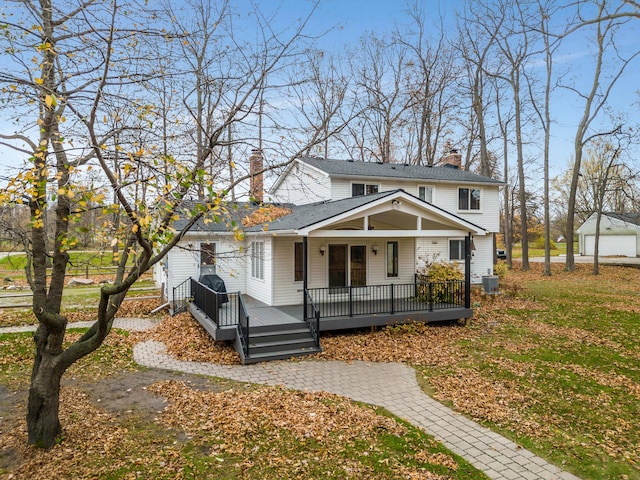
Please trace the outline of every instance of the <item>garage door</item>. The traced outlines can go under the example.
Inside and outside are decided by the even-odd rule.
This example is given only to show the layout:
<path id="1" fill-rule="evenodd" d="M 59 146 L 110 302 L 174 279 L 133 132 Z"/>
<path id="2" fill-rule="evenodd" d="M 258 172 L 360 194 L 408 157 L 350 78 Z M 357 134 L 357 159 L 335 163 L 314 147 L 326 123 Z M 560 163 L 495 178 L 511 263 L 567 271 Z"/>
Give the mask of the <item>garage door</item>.
<path id="1" fill-rule="evenodd" d="M 636 235 L 601 235 L 599 239 L 599 256 L 617 256 L 636 257 Z M 595 235 L 585 235 L 585 255 L 594 255 L 595 243 Z"/>

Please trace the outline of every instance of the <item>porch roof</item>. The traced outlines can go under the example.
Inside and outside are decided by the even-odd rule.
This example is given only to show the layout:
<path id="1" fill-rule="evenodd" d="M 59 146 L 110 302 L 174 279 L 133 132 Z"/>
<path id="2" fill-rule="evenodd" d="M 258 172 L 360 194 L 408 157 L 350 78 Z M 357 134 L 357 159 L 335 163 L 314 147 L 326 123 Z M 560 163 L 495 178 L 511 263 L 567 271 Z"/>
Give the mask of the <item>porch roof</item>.
<path id="1" fill-rule="evenodd" d="M 369 212 L 377 213 L 384 211 L 406 211 L 414 214 L 435 216 L 452 228 L 469 232 L 480 235 L 486 234 L 487 230 L 460 217 L 408 193 L 400 189 L 362 196 L 352 197 L 339 200 L 320 202 L 306 205 L 290 206 L 292 213 L 272 221 L 268 226 L 268 232 L 287 232 L 300 235 L 306 235 L 318 230 L 355 216 L 365 217 Z M 255 232 L 263 230 L 261 226 L 257 226 L 245 230 Z M 368 230 L 366 235 L 376 235 L 372 230 Z"/>
<path id="2" fill-rule="evenodd" d="M 268 223 L 266 229 L 262 223 L 242 229 L 247 233 L 268 235 L 277 233 L 281 234 L 306 235 L 354 217 L 364 217 L 370 214 L 396 210 L 416 216 L 429 216 L 437 218 L 450 229 L 463 231 L 478 235 L 487 234 L 487 230 L 452 213 L 408 193 L 401 189 L 372 194 L 303 205 L 282 205 L 292 212 Z M 242 220 L 260 205 L 241 203 L 228 208 L 230 218 L 206 222 L 202 219 L 191 228 L 190 233 L 200 233 L 207 232 L 223 234 L 232 231 L 231 220 L 241 226 Z M 367 230 L 366 235 L 379 236 L 384 234 L 383 230 L 379 231 Z M 175 225 L 177 230 L 181 230 L 184 220 L 180 218 Z M 450 231 L 442 234 L 452 235 Z"/>

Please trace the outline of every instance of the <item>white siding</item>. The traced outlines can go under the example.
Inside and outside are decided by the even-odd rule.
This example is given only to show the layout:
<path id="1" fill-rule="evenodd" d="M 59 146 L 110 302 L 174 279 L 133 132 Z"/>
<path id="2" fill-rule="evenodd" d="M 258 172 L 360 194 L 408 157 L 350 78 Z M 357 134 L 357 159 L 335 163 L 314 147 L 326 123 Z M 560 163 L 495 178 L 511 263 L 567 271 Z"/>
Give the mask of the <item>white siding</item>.
<path id="1" fill-rule="evenodd" d="M 491 234 L 484 236 L 475 236 L 474 239 L 475 250 L 471 262 L 471 284 L 478 284 L 482 282 L 481 277 L 489 274 L 493 274 L 493 238 Z M 417 267 L 420 268 L 424 265 L 425 261 L 438 261 L 449 262 L 449 238 L 440 237 L 438 238 L 420 238 L 416 240 L 416 251 Z M 464 262 L 459 262 L 462 269 L 464 272 Z"/>
<path id="2" fill-rule="evenodd" d="M 495 186 L 461 185 L 471 188 L 481 188 L 481 211 L 458 211 L 458 185 L 441 183 L 430 183 L 423 181 L 413 181 L 386 179 L 380 182 L 380 192 L 402 189 L 414 196 L 418 196 L 418 185 L 430 185 L 434 187 L 433 204 L 481 227 L 492 232 L 498 232 L 500 219 L 499 210 L 499 188 Z M 335 200 L 350 197 L 352 180 L 340 178 L 334 178 L 331 182 L 331 198 Z M 363 180 L 362 183 L 378 183 L 373 180 Z"/>
<path id="3" fill-rule="evenodd" d="M 228 292 L 246 292 L 246 251 L 244 247 L 244 242 L 237 242 L 228 237 L 218 237 L 210 240 L 202 241 L 206 243 L 207 241 L 216 243 L 216 273 L 223 279 L 226 288 Z"/>
<path id="4" fill-rule="evenodd" d="M 297 305 L 303 303 L 303 281 L 294 282 L 294 243 L 303 241 L 301 237 L 275 237 L 273 242 L 274 248 L 273 289 L 274 305 Z M 319 249 L 309 249 L 308 255 L 313 256 L 320 256 Z"/>
<path id="5" fill-rule="evenodd" d="M 481 202 L 479 211 L 472 211 L 458 210 L 458 185 L 438 185 L 437 190 L 434 195 L 434 204 L 468 221 L 480 226 L 489 231 L 494 232 L 498 232 L 500 219 L 499 210 L 499 188 L 486 186 L 479 187 L 475 185 L 460 185 L 461 187 L 476 188 L 481 188 Z"/>
<path id="6" fill-rule="evenodd" d="M 302 205 L 331 199 L 331 191 L 329 178 L 323 174 L 303 163 L 295 162 L 290 170 L 278 187 L 272 194 L 274 201 Z"/>
<path id="7" fill-rule="evenodd" d="M 351 197 L 351 181 L 344 179 L 331 179 L 331 190 L 330 192 L 332 200 L 338 200 Z"/>
<path id="8" fill-rule="evenodd" d="M 493 275 L 493 262 L 494 248 L 493 235 L 479 236 L 474 236 L 474 243 L 476 248 L 471 267 L 471 283 L 474 284 L 481 283 L 482 281 L 481 277 L 487 275 Z"/>
<path id="9" fill-rule="evenodd" d="M 191 277 L 197 278 L 198 274 L 198 261 L 199 256 L 193 251 L 188 249 L 188 242 L 183 241 L 171 250 L 167 257 L 167 284 L 166 282 L 168 300 L 173 301 L 173 289 Z"/>
<path id="10" fill-rule="evenodd" d="M 272 291 L 274 267 L 273 260 L 273 238 L 261 236 L 245 238 L 247 247 L 246 264 L 247 277 L 246 286 L 246 293 L 250 296 L 263 302 L 268 305 L 273 305 L 273 293 Z M 252 276 L 251 253 L 251 242 L 264 242 L 264 279 L 255 278 Z"/>
<path id="11" fill-rule="evenodd" d="M 157 272 L 156 281 L 165 281 L 165 292 L 168 300 L 173 300 L 173 288 L 190 278 L 200 278 L 200 256 L 199 247 L 200 243 L 216 243 L 216 273 L 224 280 L 226 289 L 230 292 L 246 290 L 246 271 L 244 254 L 240 252 L 241 243 L 235 242 L 227 237 L 211 236 L 212 237 L 195 238 L 191 237 L 187 240 L 184 240 L 171 250 Z"/>

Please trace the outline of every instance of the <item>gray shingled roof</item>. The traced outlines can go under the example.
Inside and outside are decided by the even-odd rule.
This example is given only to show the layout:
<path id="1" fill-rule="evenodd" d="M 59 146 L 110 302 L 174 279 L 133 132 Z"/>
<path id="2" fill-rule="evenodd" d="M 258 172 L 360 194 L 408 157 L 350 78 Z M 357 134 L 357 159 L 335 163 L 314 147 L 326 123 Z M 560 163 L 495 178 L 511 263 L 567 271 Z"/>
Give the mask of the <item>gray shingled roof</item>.
<path id="1" fill-rule="evenodd" d="M 301 229 L 332 218 L 343 213 L 347 212 L 382 198 L 395 194 L 399 190 L 395 190 L 362 196 L 352 197 L 339 200 L 322 202 L 304 205 L 288 205 L 287 207 L 292 209 L 292 213 L 275 220 L 270 223 L 268 227 L 269 231 L 277 231 Z M 257 231 L 262 230 L 262 226 L 257 226 L 245 229 L 245 231 Z"/>
<path id="2" fill-rule="evenodd" d="M 622 221 L 640 226 L 640 213 L 622 213 L 608 212 L 603 214 L 613 218 L 615 218 Z"/>
<path id="3" fill-rule="evenodd" d="M 470 172 L 454 168 L 440 166 L 436 167 L 391 163 L 364 162 L 360 161 L 323 159 L 314 157 L 305 157 L 300 160 L 333 176 L 379 178 L 393 178 L 462 183 L 478 183 L 504 185 L 504 181 L 478 175 Z"/>
<path id="4" fill-rule="evenodd" d="M 402 192 L 413 197 L 419 202 L 424 201 L 399 189 L 367 195 L 347 198 L 339 200 L 319 202 L 303 205 L 280 204 L 278 205 L 291 209 L 292 213 L 272 221 L 268 225 L 268 232 L 299 230 L 329 219 L 358 208 L 380 199 Z M 230 218 L 222 218 L 219 223 L 213 222 L 206 223 L 201 220 L 191 228 L 190 232 L 206 232 L 219 233 L 232 231 L 228 224 L 233 220 L 240 226 L 243 218 L 250 214 L 252 210 L 260 206 L 254 204 L 238 203 L 229 205 Z M 243 228 L 244 232 L 263 232 L 263 225 L 259 224 L 251 227 Z M 185 224 L 185 219 L 179 219 L 174 226 L 177 230 L 181 230 Z M 433 205 L 433 208 L 449 215 L 453 214 Z M 462 220 L 482 230 L 479 226 L 458 217 Z"/>

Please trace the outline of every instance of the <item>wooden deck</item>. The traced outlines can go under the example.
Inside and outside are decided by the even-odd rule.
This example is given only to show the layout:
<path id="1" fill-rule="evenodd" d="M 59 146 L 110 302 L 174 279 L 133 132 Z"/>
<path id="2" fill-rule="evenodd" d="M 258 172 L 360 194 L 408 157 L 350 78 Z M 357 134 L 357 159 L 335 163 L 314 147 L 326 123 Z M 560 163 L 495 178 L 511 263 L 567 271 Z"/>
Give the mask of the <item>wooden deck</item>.
<path id="1" fill-rule="evenodd" d="M 320 331 L 323 332 L 416 322 L 426 323 L 448 321 L 470 318 L 473 313 L 471 309 L 449 305 L 440 305 L 432 311 L 425 311 L 423 304 L 416 304 L 416 310 L 393 313 L 366 313 L 365 305 L 360 305 L 356 302 L 353 307 L 354 315 L 337 315 L 320 319 Z M 243 295 L 244 301 L 250 324 L 251 329 L 267 330 L 271 327 L 286 325 L 303 324 L 303 305 L 291 305 L 275 307 L 269 306 L 258 300 L 247 295 Z M 207 330 L 215 340 L 234 340 L 236 327 L 232 325 L 217 327 L 204 312 L 192 303 L 189 308 L 192 314 Z M 236 303 L 230 302 L 223 305 L 220 309 L 221 318 L 237 318 Z M 381 309 L 389 311 L 388 306 Z M 321 312 L 323 306 L 319 305 Z"/>

